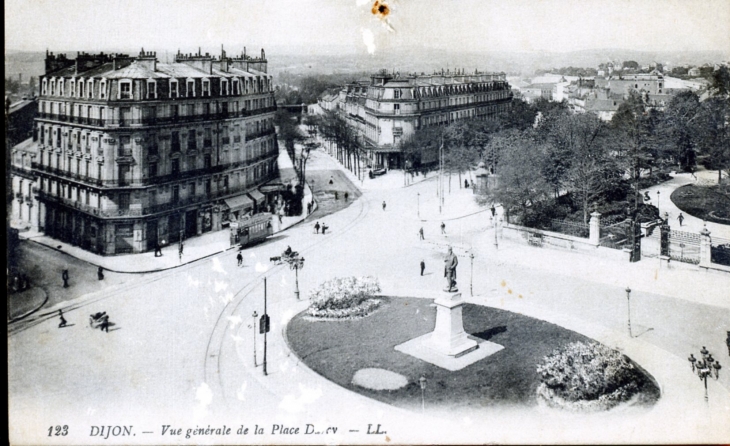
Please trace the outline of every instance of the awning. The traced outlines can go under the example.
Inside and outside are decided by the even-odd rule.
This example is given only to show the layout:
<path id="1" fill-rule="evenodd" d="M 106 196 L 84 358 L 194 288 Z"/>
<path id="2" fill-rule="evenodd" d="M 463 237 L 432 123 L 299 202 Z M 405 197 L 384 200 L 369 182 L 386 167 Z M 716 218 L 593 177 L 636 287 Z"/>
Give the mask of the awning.
<path id="1" fill-rule="evenodd" d="M 263 203 L 265 200 L 265 196 L 258 190 L 255 189 L 247 193 L 259 204 Z"/>
<path id="2" fill-rule="evenodd" d="M 233 211 L 250 208 L 253 208 L 254 204 L 253 200 L 245 194 L 225 199 L 224 201 L 229 208 Z"/>
<path id="3" fill-rule="evenodd" d="M 271 185 L 266 185 L 260 186 L 260 190 L 266 193 L 278 192 L 286 190 L 286 187 L 282 184 L 269 184 Z"/>

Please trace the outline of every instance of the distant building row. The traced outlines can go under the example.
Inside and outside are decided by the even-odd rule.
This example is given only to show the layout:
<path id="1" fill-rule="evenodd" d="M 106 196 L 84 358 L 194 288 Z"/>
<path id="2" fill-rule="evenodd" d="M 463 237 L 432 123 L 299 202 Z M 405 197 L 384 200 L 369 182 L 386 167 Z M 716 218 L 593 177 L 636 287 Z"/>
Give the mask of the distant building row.
<path id="1" fill-rule="evenodd" d="M 325 94 L 319 100 L 319 109 L 335 111 L 345 118 L 350 127 L 356 131 L 362 149 L 366 152 L 369 165 L 390 168 L 404 168 L 400 145 L 418 129 L 431 126 L 446 125 L 461 119 L 487 119 L 508 110 L 513 96 L 504 73 L 485 73 L 476 71 L 468 74 L 463 71 L 401 76 L 397 74 L 389 74 L 384 70 L 371 76 L 369 80 L 356 82 L 344 86 L 338 94 Z"/>

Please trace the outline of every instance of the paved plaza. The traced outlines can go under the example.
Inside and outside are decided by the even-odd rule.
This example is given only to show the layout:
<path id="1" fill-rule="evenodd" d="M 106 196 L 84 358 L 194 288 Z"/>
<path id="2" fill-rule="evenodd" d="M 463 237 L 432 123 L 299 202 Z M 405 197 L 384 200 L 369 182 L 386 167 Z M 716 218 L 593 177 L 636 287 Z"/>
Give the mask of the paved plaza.
<path id="1" fill-rule="evenodd" d="M 237 267 L 236 252 L 216 243 L 218 233 L 188 243 L 190 256 L 172 267 L 150 272 L 142 256 L 119 256 L 105 261 L 119 263 L 117 270 L 127 273 L 124 280 L 109 288 L 82 290 L 9 325 L 9 404 L 11 437 L 38 444 L 47 441 L 49 425 L 69 425 L 68 442 L 100 443 L 91 426 L 132 425 L 135 443 L 272 443 L 277 442 L 386 444 L 422 440 L 429 443 L 504 442 L 516 443 L 599 442 L 726 442 L 730 435 L 730 363 L 724 337 L 730 328 L 730 274 L 681 267 L 667 269 L 650 259 L 634 264 L 587 254 L 532 247 L 502 239 L 488 210 L 476 206 L 471 189 L 462 189 L 454 176 L 439 213 L 435 176 L 404 178 L 402 172 L 392 171 L 381 177 L 359 179 L 320 150 L 307 164 L 313 178 L 335 177 L 337 190 L 358 190 L 363 194 L 329 215 L 314 214 L 280 232 L 265 243 L 243 250 L 244 266 Z M 623 351 L 656 378 L 663 394 L 656 406 L 646 411 L 618 410 L 607 414 L 570 415 L 543 408 L 490 409 L 488 400 L 481 411 L 460 412 L 428 405 L 428 387 L 425 391 L 425 413 L 405 411 L 348 391 L 312 372 L 290 351 L 283 333 L 288 320 L 307 307 L 307 292 L 332 277 L 373 275 L 379 279 L 385 295 L 436 299 L 444 285 L 442 257 L 450 245 L 459 257 L 458 286 L 467 302 L 516 312 L 560 325 Z M 706 346 L 723 365 L 719 380 L 708 380 L 709 401 L 705 403 L 703 383 L 692 373 L 686 357 Z M 302 299 L 295 300 L 295 270 L 269 262 L 290 246 L 306 259 L 297 277 Z M 184 438 L 187 428 L 226 425 L 234 430 L 230 436 Z M 265 298 L 272 329 L 267 336 L 267 376 L 263 372 L 264 343 L 252 314 L 263 315 Z M 105 311 L 113 324 L 106 333 L 89 327 L 89 315 Z M 300 427 L 303 432 L 309 423 L 319 434 L 284 437 L 282 427 Z M 162 436 L 163 424 L 184 429 L 182 437 Z M 48 263 L 62 262 L 69 249 L 46 253 Z M 233 435 L 240 426 L 263 428 L 263 434 Z M 324 219 L 331 230 L 325 235 L 313 233 L 313 224 Z M 631 337 L 628 333 L 626 287 L 631 287 Z M 62 308 L 69 327 L 58 328 L 58 309 Z M 131 442 L 128 438 L 111 436 L 103 442 L 118 444 Z M 321 189 L 318 179 L 312 191 L 316 200 Z M 425 275 L 420 276 L 419 262 L 426 263 Z"/>

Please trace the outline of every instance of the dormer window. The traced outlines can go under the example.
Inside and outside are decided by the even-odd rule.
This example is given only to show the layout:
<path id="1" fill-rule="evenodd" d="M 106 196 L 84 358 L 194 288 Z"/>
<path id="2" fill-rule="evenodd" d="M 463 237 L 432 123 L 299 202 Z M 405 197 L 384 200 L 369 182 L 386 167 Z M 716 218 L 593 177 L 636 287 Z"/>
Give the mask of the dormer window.
<path id="1" fill-rule="evenodd" d="M 62 77 L 59 81 L 59 85 L 58 92 L 59 96 L 63 96 L 64 94 L 64 80 Z"/>
<path id="2" fill-rule="evenodd" d="M 51 96 L 55 95 L 55 84 L 56 84 L 55 80 L 51 80 L 50 83 L 50 94 Z"/>
<path id="3" fill-rule="evenodd" d="M 147 98 L 150 99 L 155 99 L 157 98 L 157 94 L 156 83 L 154 80 L 148 80 L 147 83 Z"/>
<path id="4" fill-rule="evenodd" d="M 401 97 L 401 90 L 394 90 L 394 99 L 400 99 Z"/>
<path id="5" fill-rule="evenodd" d="M 82 98 L 84 97 L 84 86 L 83 81 L 80 81 L 78 87 L 78 96 Z"/>
<path id="6" fill-rule="evenodd" d="M 87 98 L 91 99 L 92 97 L 93 99 L 93 79 L 91 79 L 87 81 L 87 86 L 86 91 L 87 89 Z"/>
<path id="7" fill-rule="evenodd" d="M 208 79 L 203 79 L 202 84 L 202 96 L 210 96 L 211 91 L 210 90 L 210 80 Z"/>
<path id="8" fill-rule="evenodd" d="M 186 83 L 186 97 L 195 97 L 195 81 L 191 79 L 188 79 Z"/>
<path id="9" fill-rule="evenodd" d="M 179 98 L 178 81 L 174 79 L 173 79 L 171 80 L 170 81 L 170 97 L 173 98 Z"/>
<path id="10" fill-rule="evenodd" d="M 119 99 L 132 99 L 132 85 L 131 81 L 121 81 L 119 85 Z"/>
<path id="11" fill-rule="evenodd" d="M 105 99 L 106 97 L 106 79 L 104 79 L 101 81 L 100 88 L 100 95 L 99 95 L 101 99 Z"/>
<path id="12" fill-rule="evenodd" d="M 227 79 L 222 79 L 221 84 L 221 95 L 229 95 L 229 84 Z"/>
<path id="13" fill-rule="evenodd" d="M 70 84 L 70 96 L 74 97 L 76 93 L 75 89 L 75 85 L 76 83 L 74 79 L 71 79 Z"/>
<path id="14" fill-rule="evenodd" d="M 44 78 L 42 82 L 42 95 L 47 95 L 48 88 L 48 83 L 46 78 Z"/>

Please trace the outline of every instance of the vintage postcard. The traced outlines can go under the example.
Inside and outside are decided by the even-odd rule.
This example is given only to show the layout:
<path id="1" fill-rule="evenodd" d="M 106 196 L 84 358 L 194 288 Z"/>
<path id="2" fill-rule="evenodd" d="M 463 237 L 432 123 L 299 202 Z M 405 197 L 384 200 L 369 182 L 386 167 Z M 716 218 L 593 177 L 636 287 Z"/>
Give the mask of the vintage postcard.
<path id="1" fill-rule="evenodd" d="M 725 0 L 237 0 L 10 0 L 5 6 L 6 197 L 9 445 L 323 444 L 612 444 L 727 443 L 730 439 L 730 4 Z"/>

